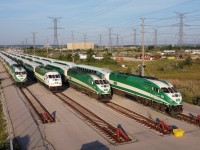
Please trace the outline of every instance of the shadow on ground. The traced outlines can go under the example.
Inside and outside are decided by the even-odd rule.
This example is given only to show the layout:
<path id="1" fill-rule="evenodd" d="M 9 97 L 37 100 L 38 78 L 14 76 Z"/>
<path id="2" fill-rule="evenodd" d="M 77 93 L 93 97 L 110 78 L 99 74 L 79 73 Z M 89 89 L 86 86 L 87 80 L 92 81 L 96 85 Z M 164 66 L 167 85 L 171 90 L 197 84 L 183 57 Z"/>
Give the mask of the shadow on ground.
<path id="1" fill-rule="evenodd" d="M 80 150 L 109 150 L 109 148 L 108 147 L 97 140 L 98 141 L 94 141 L 89 143 L 83 144 Z"/>

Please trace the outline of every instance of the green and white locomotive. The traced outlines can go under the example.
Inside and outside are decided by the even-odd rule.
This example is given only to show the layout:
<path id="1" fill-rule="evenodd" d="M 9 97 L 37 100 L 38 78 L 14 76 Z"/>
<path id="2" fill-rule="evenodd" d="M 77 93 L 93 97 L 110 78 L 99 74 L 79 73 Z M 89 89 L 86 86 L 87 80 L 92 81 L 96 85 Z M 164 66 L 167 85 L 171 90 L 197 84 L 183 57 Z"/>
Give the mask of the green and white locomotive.
<path id="1" fill-rule="evenodd" d="M 159 80 L 155 78 L 149 77 L 143 77 L 134 75 L 115 72 L 111 72 L 109 78 L 109 82 L 112 88 L 113 92 L 114 93 L 125 96 L 130 97 L 128 96 L 133 96 L 137 101 L 147 106 L 150 106 L 158 110 L 172 114 L 174 114 L 181 113 L 183 109 L 182 108 L 182 97 L 180 93 L 169 83 L 163 80 Z"/>
<path id="2" fill-rule="evenodd" d="M 99 77 L 94 74 L 90 73 L 86 73 L 79 70 L 75 68 L 70 68 L 67 73 L 68 77 L 68 81 L 70 86 L 84 93 L 89 96 L 99 100 L 102 101 L 106 101 L 111 99 L 112 98 L 110 85 L 109 84 L 106 80 Z"/>
<path id="3" fill-rule="evenodd" d="M 15 82 L 15 84 L 21 86 L 25 84 L 26 84 L 27 80 L 27 73 L 25 69 L 19 65 L 14 61 L 1 53 L 0 54 L 1 60 L 4 65 L 6 69 L 12 77 Z"/>
<path id="4" fill-rule="evenodd" d="M 47 63 L 46 68 L 50 68 L 49 69 L 57 71 L 61 76 L 63 82 L 67 82 L 67 72 L 69 68 L 69 66 L 58 64 L 50 63 L 52 64 L 48 64 Z"/>
<path id="5" fill-rule="evenodd" d="M 41 66 L 37 66 L 35 69 L 35 76 L 37 79 L 38 80 L 42 83 L 50 89 L 48 90 L 57 90 L 61 88 L 62 86 L 62 80 L 60 74 L 58 72 L 50 70 L 46 68 Z"/>

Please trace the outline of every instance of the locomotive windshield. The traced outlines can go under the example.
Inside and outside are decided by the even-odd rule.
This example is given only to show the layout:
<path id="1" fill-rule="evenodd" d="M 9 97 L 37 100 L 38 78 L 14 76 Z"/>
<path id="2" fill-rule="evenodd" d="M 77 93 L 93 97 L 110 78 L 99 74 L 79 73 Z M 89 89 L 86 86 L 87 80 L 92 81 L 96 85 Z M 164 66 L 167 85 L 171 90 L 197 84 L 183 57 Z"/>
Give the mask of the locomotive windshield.
<path id="1" fill-rule="evenodd" d="M 174 92 L 177 93 L 178 93 L 178 92 L 175 87 L 171 87 Z"/>
<path id="2" fill-rule="evenodd" d="M 174 93 L 174 91 L 170 88 L 167 89 L 171 92 L 169 93 Z"/>
<path id="3" fill-rule="evenodd" d="M 104 84 L 108 84 L 108 81 L 107 80 L 103 80 Z"/>
<path id="4" fill-rule="evenodd" d="M 161 88 L 164 93 L 170 93 L 168 89 L 164 87 L 165 88 Z"/>

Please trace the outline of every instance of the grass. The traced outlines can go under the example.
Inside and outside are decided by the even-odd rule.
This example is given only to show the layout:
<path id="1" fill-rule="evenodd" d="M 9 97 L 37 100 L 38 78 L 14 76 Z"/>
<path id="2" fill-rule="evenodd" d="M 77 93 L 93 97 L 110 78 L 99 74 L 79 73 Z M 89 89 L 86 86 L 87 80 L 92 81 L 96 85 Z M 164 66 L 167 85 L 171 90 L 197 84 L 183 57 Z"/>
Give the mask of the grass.
<path id="1" fill-rule="evenodd" d="M 2 102 L 0 98 L 0 149 L 2 149 L 9 148 L 9 144 L 7 142 L 7 136 L 8 138 L 6 123 L 4 116 Z"/>
<path id="2" fill-rule="evenodd" d="M 168 79 L 167 81 L 174 85 L 181 93 L 184 101 L 189 103 L 193 103 L 193 100 L 198 97 L 200 97 L 200 92 L 199 94 L 200 88 L 200 80 L 186 80 L 172 79 Z"/>

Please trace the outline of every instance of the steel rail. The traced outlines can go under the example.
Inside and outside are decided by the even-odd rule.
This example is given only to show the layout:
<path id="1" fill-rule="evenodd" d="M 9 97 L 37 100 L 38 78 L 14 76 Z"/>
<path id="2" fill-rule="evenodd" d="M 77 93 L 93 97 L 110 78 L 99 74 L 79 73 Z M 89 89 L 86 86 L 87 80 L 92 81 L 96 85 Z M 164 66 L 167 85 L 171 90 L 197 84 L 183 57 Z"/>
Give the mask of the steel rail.
<path id="1" fill-rule="evenodd" d="M 185 121 L 186 122 L 200 127 L 200 118 L 198 118 L 195 116 L 191 116 L 184 114 L 179 114 L 174 117 L 178 119 L 180 119 L 178 120 Z"/>
<path id="2" fill-rule="evenodd" d="M 146 117 L 140 114 L 128 109 L 121 106 L 115 103 L 111 102 L 107 103 L 105 103 L 106 106 L 117 112 L 122 114 L 127 117 L 134 120 L 139 123 L 153 130 L 157 131 L 162 134 L 165 135 L 165 134 L 169 134 L 172 132 L 164 132 L 160 126 L 158 126 L 158 123 L 153 120 Z"/>
<path id="3" fill-rule="evenodd" d="M 96 129 L 100 131 L 100 133 L 104 135 L 108 138 L 110 142 L 115 144 L 119 143 L 123 143 L 132 141 L 133 140 L 129 137 L 128 137 L 129 139 L 128 140 L 122 136 L 121 135 L 120 140 L 118 140 L 118 136 L 115 133 L 117 129 L 118 128 L 116 128 L 101 118 L 96 115 L 92 112 L 81 105 L 69 97 L 62 93 L 54 93 L 57 97 L 74 110 L 88 122 Z"/>
<path id="4" fill-rule="evenodd" d="M 26 87 L 23 88 L 21 87 L 19 88 L 22 93 L 25 97 L 31 106 L 34 110 L 40 120 L 44 123 L 47 123 L 43 121 L 45 120 L 44 119 L 43 114 L 46 113 L 50 122 L 55 122 L 55 118 L 53 118 L 49 112 L 41 103 L 35 95 Z M 25 92 L 25 90 L 29 92 L 29 93 L 32 97 L 34 99 L 29 98 Z"/>

